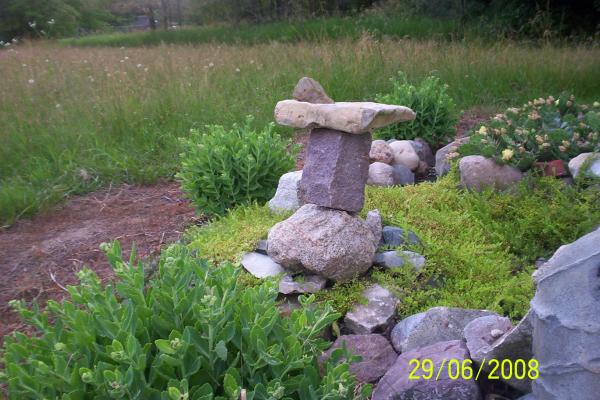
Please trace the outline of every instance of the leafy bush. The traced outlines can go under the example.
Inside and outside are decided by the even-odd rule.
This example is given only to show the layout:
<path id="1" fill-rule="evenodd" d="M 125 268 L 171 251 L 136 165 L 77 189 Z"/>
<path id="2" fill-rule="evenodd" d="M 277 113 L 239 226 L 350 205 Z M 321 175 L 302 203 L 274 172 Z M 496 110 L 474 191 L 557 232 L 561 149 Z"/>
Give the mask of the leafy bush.
<path id="1" fill-rule="evenodd" d="M 541 98 L 530 101 L 519 108 L 509 108 L 502 114 L 498 114 L 491 120 L 481 125 L 473 131 L 469 142 L 459 147 L 458 152 L 461 156 L 479 154 L 494 159 L 497 163 L 512 165 L 524 171 L 530 168 L 535 161 L 561 160 L 566 161 L 581 153 L 600 150 L 599 132 L 600 128 L 600 103 L 596 102 L 591 106 L 576 104 L 574 96 L 563 93 L 557 100 L 552 95 L 546 99 Z"/>
<path id="2" fill-rule="evenodd" d="M 192 130 L 189 138 L 181 139 L 184 149 L 181 155 L 182 163 L 181 171 L 177 175 L 181 181 L 183 190 L 198 209 L 205 213 L 222 214 L 235 205 L 247 204 L 253 201 L 264 202 L 273 197 L 280 176 L 294 167 L 294 156 L 285 148 L 288 144 L 274 132 L 274 124 L 270 124 L 259 132 L 251 128 L 252 118 L 248 116 L 244 125 L 235 124 L 228 130 L 219 125 L 206 126 L 206 131 Z"/>
<path id="3" fill-rule="evenodd" d="M 142 264 L 133 265 L 134 253 L 128 264 L 122 260 L 120 245 L 106 246 L 107 254 L 118 280 L 103 289 L 98 278 L 90 269 L 79 271 L 80 285 L 69 288 L 70 300 L 60 304 L 49 300 L 46 312 L 35 306 L 30 310 L 21 302 L 11 302 L 26 322 L 37 329 L 38 334 L 31 337 L 19 332 L 5 338 L 2 380 L 6 384 L 11 398 L 27 399 L 50 398 L 76 399 L 83 398 L 177 399 L 239 399 L 242 388 L 247 389 L 247 399 L 342 399 L 361 398 L 348 371 L 348 363 L 335 363 L 350 354 L 342 350 L 326 365 L 323 377 L 318 372 L 317 357 L 328 344 L 321 337 L 322 331 L 339 317 L 327 305 L 323 308 L 313 305 L 314 297 L 300 297 L 301 308 L 294 310 L 288 318 L 281 317 L 276 304 L 277 290 L 275 282 L 270 281 L 252 288 L 243 288 L 237 284 L 237 270 L 230 263 L 217 268 L 190 255 L 183 246 L 172 246 L 164 252 L 155 275 L 146 285 Z M 364 386 L 362 392 L 367 395 L 371 387 Z"/>
<path id="4" fill-rule="evenodd" d="M 413 121 L 396 124 L 376 131 L 375 136 L 381 139 L 400 139 L 411 140 L 421 136 L 434 150 L 444 145 L 454 136 L 458 115 L 454 101 L 448 94 L 448 86 L 442 83 L 438 77 L 430 76 L 424 79 L 419 85 L 415 86 L 408 82 L 406 74 L 399 72 L 397 78 L 392 78 L 393 89 L 389 94 L 377 94 L 376 101 L 384 103 L 401 105 L 409 107 L 416 113 L 416 117 Z"/>

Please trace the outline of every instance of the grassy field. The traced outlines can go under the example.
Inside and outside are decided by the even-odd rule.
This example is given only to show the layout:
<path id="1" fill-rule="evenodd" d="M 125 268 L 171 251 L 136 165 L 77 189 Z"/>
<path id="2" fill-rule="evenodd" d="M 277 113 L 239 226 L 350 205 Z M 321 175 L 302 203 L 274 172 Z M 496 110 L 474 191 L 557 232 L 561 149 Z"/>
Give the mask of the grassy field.
<path id="1" fill-rule="evenodd" d="M 386 92 L 390 87 L 389 79 L 399 70 L 405 71 L 410 79 L 418 80 L 433 72 L 450 85 L 450 92 L 461 108 L 484 107 L 495 109 L 569 89 L 583 101 L 596 101 L 600 93 L 600 49 L 587 47 L 532 47 L 507 43 L 490 45 L 430 40 L 377 40 L 367 34 L 356 40 L 348 39 L 321 42 L 275 43 L 252 45 L 205 44 L 196 46 L 162 45 L 149 48 L 73 48 L 50 44 L 25 45 L 0 53 L 0 127 L 0 222 L 9 224 L 17 218 L 33 214 L 71 194 L 89 191 L 112 182 L 149 182 L 172 175 L 177 170 L 178 137 L 185 136 L 191 127 L 214 123 L 229 125 L 252 113 L 258 125 L 271 121 L 275 101 L 286 98 L 299 78 L 306 75 L 318 79 L 333 98 L 340 100 L 372 99 L 376 93 Z"/>

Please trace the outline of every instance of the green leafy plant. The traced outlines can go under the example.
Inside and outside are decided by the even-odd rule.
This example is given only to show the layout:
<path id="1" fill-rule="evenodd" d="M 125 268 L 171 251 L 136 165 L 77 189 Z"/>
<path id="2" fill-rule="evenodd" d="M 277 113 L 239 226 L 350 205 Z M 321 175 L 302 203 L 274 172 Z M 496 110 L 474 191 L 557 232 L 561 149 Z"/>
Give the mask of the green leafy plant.
<path id="1" fill-rule="evenodd" d="M 389 104 L 397 104 L 411 108 L 416 114 L 416 118 L 412 121 L 399 123 L 376 131 L 375 136 L 381 139 L 398 139 L 411 140 L 421 136 L 434 150 L 444 145 L 453 137 L 458 119 L 458 113 L 454 101 L 448 93 L 448 86 L 442 83 L 437 76 L 428 76 L 417 86 L 410 83 L 405 73 L 399 72 L 397 77 L 391 79 L 393 86 L 392 91 L 387 94 L 380 94 L 376 95 L 376 101 Z"/>
<path id="2" fill-rule="evenodd" d="M 477 154 L 494 159 L 497 163 L 512 165 L 524 171 L 530 168 L 537 161 L 561 160 L 566 161 L 581 153 L 600 150 L 600 103 L 596 102 L 592 105 L 580 105 L 575 102 L 575 96 L 563 92 L 557 100 L 553 96 L 533 100 L 519 108 L 509 108 L 503 114 L 499 114 L 489 121 L 472 130 L 469 142 L 458 147 L 458 154 L 463 156 Z"/>
<path id="3" fill-rule="evenodd" d="M 204 212 L 221 215 L 234 206 L 255 201 L 264 202 L 273 196 L 280 176 L 294 167 L 294 146 L 291 152 L 287 151 L 288 144 L 274 130 L 274 124 L 269 124 L 265 129 L 258 131 L 252 128 L 252 117 L 248 116 L 243 125 L 234 124 L 230 130 L 218 125 L 206 126 L 204 131 L 192 130 L 189 138 L 181 139 L 184 151 L 181 155 L 182 167 L 177 176 L 181 181 L 183 190 L 198 209 Z"/>
<path id="4" fill-rule="evenodd" d="M 21 399 L 57 398 L 68 399 L 94 398 L 226 400 L 239 399 L 243 389 L 247 399 L 354 399 L 369 396 L 370 386 L 358 388 L 348 371 L 348 363 L 339 361 L 343 358 L 357 360 L 345 351 L 337 352 L 320 375 L 316 357 L 328 346 L 321 333 L 340 316 L 327 305 L 318 308 L 313 297 L 300 297 L 301 307 L 293 311 L 289 317 L 281 317 L 276 305 L 277 285 L 273 280 L 251 288 L 243 287 L 237 283 L 238 270 L 231 263 L 215 267 L 191 254 L 181 245 L 171 247 L 164 251 L 155 275 L 147 283 L 142 263 L 134 265 L 135 251 L 128 262 L 123 261 L 119 244 L 105 245 L 105 251 L 118 279 L 104 288 L 95 274 L 87 268 L 79 272 L 80 284 L 69 288 L 70 299 L 61 304 L 50 300 L 44 312 L 36 305 L 28 309 L 23 302 L 13 300 L 12 305 L 36 332 L 30 336 L 17 332 L 5 338 L 0 383 L 6 384 L 10 398 Z"/>

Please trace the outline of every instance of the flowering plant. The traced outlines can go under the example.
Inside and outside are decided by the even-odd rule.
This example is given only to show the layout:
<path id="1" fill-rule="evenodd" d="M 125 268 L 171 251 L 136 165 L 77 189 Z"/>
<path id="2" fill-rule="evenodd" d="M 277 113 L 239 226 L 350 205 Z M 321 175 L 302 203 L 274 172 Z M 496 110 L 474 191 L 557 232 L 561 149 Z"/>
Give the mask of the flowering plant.
<path id="1" fill-rule="evenodd" d="M 530 168 L 535 161 L 561 160 L 566 161 L 581 153 L 600 150 L 599 134 L 600 128 L 600 102 L 594 102 L 591 106 L 577 104 L 573 95 L 562 93 L 557 100 L 553 96 L 533 100 L 519 108 L 511 108 L 473 129 L 469 141 L 458 148 L 459 155 L 463 156 L 476 154 L 491 158 L 500 164 L 509 164 L 524 171 Z"/>

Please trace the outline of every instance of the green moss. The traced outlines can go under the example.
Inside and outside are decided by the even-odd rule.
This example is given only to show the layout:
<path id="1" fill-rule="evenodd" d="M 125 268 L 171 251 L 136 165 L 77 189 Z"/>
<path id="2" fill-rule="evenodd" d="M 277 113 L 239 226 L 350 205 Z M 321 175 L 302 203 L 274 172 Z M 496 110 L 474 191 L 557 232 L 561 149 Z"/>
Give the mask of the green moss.
<path id="1" fill-rule="evenodd" d="M 336 283 L 331 289 L 318 292 L 316 295 L 317 300 L 329 302 L 337 312 L 344 314 L 349 311 L 354 304 L 363 303 L 367 300 L 362 296 L 362 292 L 366 289 L 371 280 L 363 278 L 361 279 L 354 279 L 351 281 L 343 283 Z"/>
<path id="2" fill-rule="evenodd" d="M 201 256 L 217 262 L 226 261 L 237 261 L 242 253 L 253 250 L 259 240 L 266 238 L 268 231 L 274 224 L 283 220 L 289 216 L 285 214 L 279 215 L 271 214 L 267 206 L 253 205 L 238 207 L 225 216 L 217 219 L 205 226 L 192 228 L 187 231 L 184 238 L 190 248 L 199 250 Z"/>

